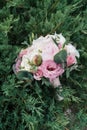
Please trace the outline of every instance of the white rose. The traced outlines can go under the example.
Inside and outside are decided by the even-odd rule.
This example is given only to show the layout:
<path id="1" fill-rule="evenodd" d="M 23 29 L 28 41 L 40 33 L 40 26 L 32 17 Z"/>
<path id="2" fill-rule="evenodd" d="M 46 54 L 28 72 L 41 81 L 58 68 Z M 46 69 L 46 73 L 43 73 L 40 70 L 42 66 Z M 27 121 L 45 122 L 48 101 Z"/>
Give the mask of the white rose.
<path id="1" fill-rule="evenodd" d="M 32 68 L 31 62 L 32 64 L 32 60 L 36 54 L 37 55 L 38 55 L 38 51 L 36 51 L 35 49 L 29 53 L 28 54 L 23 56 L 22 59 L 21 66 L 21 70 L 31 71 L 31 66 Z"/>
<path id="2" fill-rule="evenodd" d="M 31 65 L 30 67 L 28 56 L 26 55 L 25 54 L 22 58 L 21 66 L 21 70 L 23 70 L 30 71 Z"/>
<path id="3" fill-rule="evenodd" d="M 78 51 L 76 49 L 72 44 L 69 44 L 65 46 L 65 48 L 67 51 L 67 53 L 75 56 L 79 58 L 79 56 L 80 56 Z"/>

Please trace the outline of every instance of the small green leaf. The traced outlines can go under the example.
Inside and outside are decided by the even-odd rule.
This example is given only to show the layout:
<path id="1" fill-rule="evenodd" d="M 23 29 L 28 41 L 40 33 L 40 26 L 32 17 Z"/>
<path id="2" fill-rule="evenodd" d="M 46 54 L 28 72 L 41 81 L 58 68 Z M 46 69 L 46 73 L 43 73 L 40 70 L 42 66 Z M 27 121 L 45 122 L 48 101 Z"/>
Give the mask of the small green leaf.
<path id="1" fill-rule="evenodd" d="M 67 54 L 66 50 L 62 50 L 54 56 L 54 61 L 57 63 L 62 63 L 66 62 Z"/>
<path id="2" fill-rule="evenodd" d="M 17 76 L 17 78 L 21 80 L 26 79 L 30 79 L 31 80 L 32 79 L 32 75 L 27 71 L 20 71 L 16 74 Z"/>

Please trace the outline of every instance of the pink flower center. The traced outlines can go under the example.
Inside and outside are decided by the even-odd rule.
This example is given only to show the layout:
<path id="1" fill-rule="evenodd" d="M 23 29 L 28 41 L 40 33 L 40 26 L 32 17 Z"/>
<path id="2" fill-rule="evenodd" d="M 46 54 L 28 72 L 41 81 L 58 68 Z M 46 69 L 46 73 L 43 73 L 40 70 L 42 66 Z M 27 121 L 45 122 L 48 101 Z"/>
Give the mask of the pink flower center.
<path id="1" fill-rule="evenodd" d="M 47 70 L 52 71 L 53 71 L 55 70 L 56 69 L 50 66 L 47 66 Z"/>

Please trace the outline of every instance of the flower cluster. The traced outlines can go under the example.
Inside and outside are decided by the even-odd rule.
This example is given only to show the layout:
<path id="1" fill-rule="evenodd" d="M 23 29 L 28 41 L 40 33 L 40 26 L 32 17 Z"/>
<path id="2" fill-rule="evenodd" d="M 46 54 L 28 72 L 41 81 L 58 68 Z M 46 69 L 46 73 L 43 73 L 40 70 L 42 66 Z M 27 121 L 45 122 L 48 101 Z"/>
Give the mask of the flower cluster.
<path id="1" fill-rule="evenodd" d="M 35 40 L 33 40 L 32 45 L 25 49 L 21 50 L 21 51 L 18 56 L 16 60 L 15 67 L 14 66 L 15 70 L 16 73 L 20 71 L 27 71 L 33 74 L 34 79 L 39 80 L 43 79 L 41 78 L 43 77 L 48 78 L 50 82 L 54 84 L 54 86 L 58 85 L 60 84 L 59 80 L 59 76 L 60 76 L 65 72 L 66 68 L 69 68 L 77 64 L 77 58 L 79 58 L 79 53 L 73 45 L 69 43 L 70 44 L 65 44 L 66 40 L 63 36 L 62 34 L 55 34 L 53 35 L 48 35 L 44 37 L 42 36 Z"/>

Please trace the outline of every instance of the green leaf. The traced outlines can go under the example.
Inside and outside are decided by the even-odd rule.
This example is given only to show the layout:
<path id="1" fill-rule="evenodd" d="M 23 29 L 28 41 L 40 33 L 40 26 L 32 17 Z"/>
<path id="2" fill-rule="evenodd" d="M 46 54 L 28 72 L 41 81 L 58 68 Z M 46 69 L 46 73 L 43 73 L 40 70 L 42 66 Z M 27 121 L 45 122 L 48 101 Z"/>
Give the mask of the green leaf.
<path id="1" fill-rule="evenodd" d="M 70 74 L 70 68 L 67 68 L 66 71 L 66 78 L 69 78 Z"/>
<path id="2" fill-rule="evenodd" d="M 29 80 L 33 79 L 31 73 L 30 73 L 27 71 L 20 71 L 16 74 L 17 76 L 17 78 L 21 80 L 26 79 L 31 79 Z"/>
<path id="3" fill-rule="evenodd" d="M 54 61 L 57 63 L 62 63 L 66 62 L 67 54 L 66 50 L 62 50 L 54 56 Z"/>

